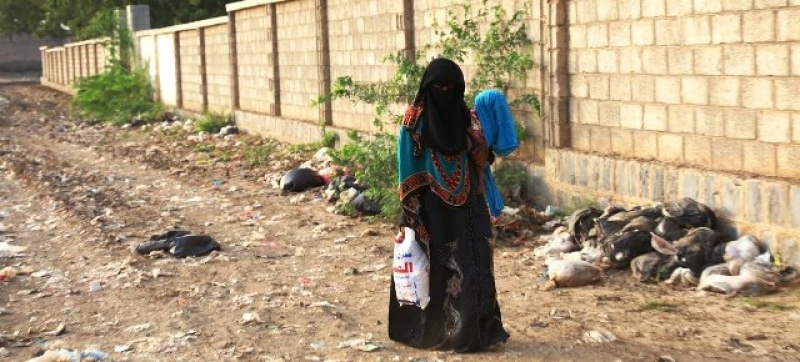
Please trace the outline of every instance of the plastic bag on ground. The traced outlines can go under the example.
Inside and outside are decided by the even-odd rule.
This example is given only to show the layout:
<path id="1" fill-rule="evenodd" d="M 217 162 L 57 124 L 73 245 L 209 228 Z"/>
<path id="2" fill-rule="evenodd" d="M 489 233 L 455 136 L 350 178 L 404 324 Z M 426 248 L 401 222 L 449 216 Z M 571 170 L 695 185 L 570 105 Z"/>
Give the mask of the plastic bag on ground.
<path id="1" fill-rule="evenodd" d="M 312 188 L 324 186 L 325 182 L 324 180 L 315 170 L 306 168 L 299 168 L 289 171 L 283 175 L 280 181 L 280 188 L 282 191 L 295 192 L 302 192 Z"/>
<path id="2" fill-rule="evenodd" d="M 723 259 L 726 261 L 737 259 L 748 261 L 754 260 L 760 253 L 760 249 L 755 239 L 751 236 L 745 235 L 736 240 L 728 242 L 725 246 L 725 252 Z"/>
<path id="3" fill-rule="evenodd" d="M 581 260 L 552 260 L 548 262 L 547 269 L 548 278 L 552 281 L 559 287 L 576 287 L 590 284 L 599 280 L 601 276 L 601 269 L 591 263 Z"/>
<path id="4" fill-rule="evenodd" d="M 381 213 L 381 206 L 376 202 L 368 198 L 365 193 L 362 192 L 352 201 L 354 208 L 359 212 L 366 215 L 377 215 Z"/>
<path id="5" fill-rule="evenodd" d="M 395 286 L 395 291 L 398 302 L 402 305 L 412 305 L 420 308 L 425 309 L 430 300 L 429 288 L 430 268 L 429 260 L 416 239 L 414 230 L 406 227 L 404 235 L 401 241 L 395 244 L 393 262 L 393 275 Z"/>

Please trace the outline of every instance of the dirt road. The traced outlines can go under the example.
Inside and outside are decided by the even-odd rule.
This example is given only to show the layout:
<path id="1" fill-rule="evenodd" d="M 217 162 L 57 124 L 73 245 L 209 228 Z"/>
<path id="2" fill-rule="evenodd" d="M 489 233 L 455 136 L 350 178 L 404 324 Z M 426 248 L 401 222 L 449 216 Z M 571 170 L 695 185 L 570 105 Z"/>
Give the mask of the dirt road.
<path id="1" fill-rule="evenodd" d="M 0 270 L 11 265 L 24 273 L 0 283 L 0 345 L 8 355 L 0 360 L 24 361 L 42 351 L 63 348 L 106 351 L 111 361 L 562 361 L 800 361 L 800 290 L 786 290 L 760 299 L 700 295 L 696 292 L 634 282 L 627 272 L 609 273 L 598 286 L 540 291 L 542 262 L 532 256 L 533 243 L 497 249 L 495 260 L 501 310 L 512 339 L 501 350 L 475 355 L 415 350 L 391 342 L 385 335 L 390 252 L 395 231 L 393 226 L 331 214 L 313 191 L 300 195 L 283 195 L 269 181 L 310 156 L 310 152 L 288 153 L 246 136 L 201 140 L 177 127 L 167 130 L 124 129 L 70 121 L 67 96 L 33 85 L 0 85 L 0 242 L 28 247 L 22 256 L 0 259 Z M 167 255 L 143 257 L 131 252 L 137 244 L 174 228 L 211 235 L 223 245 L 223 251 L 204 258 L 177 260 Z M 618 340 L 606 343 L 586 342 L 586 332 L 609 331 Z M 267 162 L 253 168 L 242 161 L 246 150 L 263 152 Z"/>

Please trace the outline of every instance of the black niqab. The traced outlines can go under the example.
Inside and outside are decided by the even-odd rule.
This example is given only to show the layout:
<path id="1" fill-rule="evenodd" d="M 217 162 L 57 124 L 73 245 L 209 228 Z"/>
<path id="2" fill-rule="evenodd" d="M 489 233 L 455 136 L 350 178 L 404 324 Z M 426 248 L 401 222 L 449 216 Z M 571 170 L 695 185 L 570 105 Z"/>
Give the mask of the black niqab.
<path id="1" fill-rule="evenodd" d="M 449 59 L 440 58 L 432 61 L 427 67 L 422 79 L 419 90 L 415 99 L 415 104 L 423 103 L 425 118 L 422 133 L 422 141 L 426 146 L 444 154 L 452 155 L 465 150 L 467 146 L 466 131 L 470 124 L 470 117 L 469 110 L 464 101 L 465 85 L 463 73 L 457 64 Z M 448 85 L 449 89 L 445 90 L 435 88 L 433 84 Z"/>

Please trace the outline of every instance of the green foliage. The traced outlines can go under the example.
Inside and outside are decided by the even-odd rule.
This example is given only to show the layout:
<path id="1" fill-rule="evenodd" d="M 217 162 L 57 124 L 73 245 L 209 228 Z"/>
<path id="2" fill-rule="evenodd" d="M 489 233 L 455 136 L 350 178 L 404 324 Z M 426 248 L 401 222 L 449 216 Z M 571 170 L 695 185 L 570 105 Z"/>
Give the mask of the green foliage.
<path id="1" fill-rule="evenodd" d="M 113 64 L 105 73 L 78 80 L 76 87 L 77 92 L 72 102 L 81 117 L 95 119 L 116 124 L 123 124 L 129 122 L 133 119 L 139 119 L 148 120 L 156 118 L 163 110 L 163 106 L 153 102 L 152 97 L 153 92 L 146 69 L 141 68 L 130 71 L 117 64 Z"/>
<path id="2" fill-rule="evenodd" d="M 214 151 L 216 147 L 212 144 L 204 143 L 199 143 L 195 145 L 194 150 L 197 152 L 210 153 Z"/>
<path id="3" fill-rule="evenodd" d="M 259 145 L 250 146 L 245 149 L 244 154 L 244 158 L 247 163 L 252 166 L 258 166 L 265 165 L 269 161 L 271 157 L 277 150 L 277 145 L 271 142 L 265 144 Z"/>
<path id="4" fill-rule="evenodd" d="M 517 162 L 504 161 L 495 166 L 494 173 L 496 183 L 502 195 L 509 193 L 514 187 L 524 187 L 527 183 L 529 179 L 529 175 L 527 169 L 524 164 Z"/>
<path id="5" fill-rule="evenodd" d="M 230 124 L 230 119 L 227 115 L 219 113 L 210 112 L 203 115 L 204 116 L 196 122 L 195 126 L 196 130 L 200 132 L 213 133 L 218 133 L 224 127 Z"/>
<path id="6" fill-rule="evenodd" d="M 323 129 L 321 133 L 321 140 L 317 142 L 300 144 L 294 144 L 289 146 L 289 152 L 314 152 L 324 147 L 333 147 L 336 137 L 336 133 L 331 131 L 327 131 Z"/>
<path id="7" fill-rule="evenodd" d="M 220 152 L 218 159 L 223 162 L 229 162 L 231 159 L 231 152 L 227 150 Z"/>
<path id="8" fill-rule="evenodd" d="M 348 136 L 351 142 L 343 146 L 338 150 L 333 150 L 329 153 L 335 164 L 344 166 L 355 170 L 355 178 L 367 186 L 366 196 L 382 205 L 381 216 L 390 219 L 397 218 L 400 214 L 400 203 L 398 191 L 398 184 L 396 144 L 397 140 L 395 136 L 387 133 L 380 133 L 369 139 L 362 138 L 357 132 L 350 132 Z"/>

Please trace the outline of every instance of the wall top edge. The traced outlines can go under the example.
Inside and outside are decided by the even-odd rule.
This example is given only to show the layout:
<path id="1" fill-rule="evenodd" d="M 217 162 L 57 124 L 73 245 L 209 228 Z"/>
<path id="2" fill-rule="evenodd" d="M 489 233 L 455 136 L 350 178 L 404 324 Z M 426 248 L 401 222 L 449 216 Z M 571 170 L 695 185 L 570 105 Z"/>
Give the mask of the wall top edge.
<path id="1" fill-rule="evenodd" d="M 228 23 L 228 17 L 226 16 L 217 17 L 194 22 L 167 27 L 154 29 L 142 30 L 135 33 L 135 37 L 158 35 L 189 30 L 194 30 L 206 27 L 220 25 Z"/>
<path id="2" fill-rule="evenodd" d="M 64 48 L 76 47 L 77 46 L 93 44 L 104 43 L 111 40 L 111 38 L 109 37 L 102 37 L 104 38 L 99 38 L 86 40 L 77 42 L 69 43 L 63 45 Z"/>
<path id="3" fill-rule="evenodd" d="M 240 1 L 232 3 L 226 4 L 226 10 L 229 12 L 245 9 L 257 6 L 283 2 L 290 1 L 292 0 L 243 0 L 245 1 Z"/>

